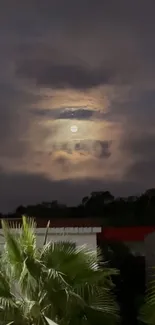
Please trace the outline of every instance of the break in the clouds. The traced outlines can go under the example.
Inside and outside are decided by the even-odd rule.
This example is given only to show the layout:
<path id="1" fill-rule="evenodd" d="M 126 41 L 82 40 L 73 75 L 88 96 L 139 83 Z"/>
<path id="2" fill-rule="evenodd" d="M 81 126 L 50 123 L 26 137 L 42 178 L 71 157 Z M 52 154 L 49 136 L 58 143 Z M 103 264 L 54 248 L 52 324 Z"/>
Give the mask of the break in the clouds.
<path id="1" fill-rule="evenodd" d="M 34 181 L 34 189 L 31 199 L 40 200 L 40 194 L 39 186 L 46 187 L 48 181 L 48 188 L 52 191 L 57 181 L 60 187 L 57 198 L 65 199 L 65 187 L 71 196 L 72 190 L 72 184 L 76 182 L 77 197 L 82 181 L 82 186 L 89 183 L 88 190 L 97 190 L 102 185 L 116 190 L 116 194 L 133 188 L 133 192 L 153 185 L 155 181 L 153 170 L 155 159 L 154 153 L 155 95 L 155 44 L 154 40 L 155 26 L 154 14 L 155 10 L 155 2 L 151 0 L 124 1 L 92 0 L 67 1 L 54 0 L 36 1 L 32 0 L 22 1 L 7 0 L 2 2 L 0 14 L 0 41 L 1 45 L 0 60 L 0 175 L 5 188 L 5 183 L 18 181 L 19 185 L 16 198 L 12 185 L 8 191 L 1 191 L 6 206 L 11 207 L 18 203 L 17 197 L 21 198 L 20 194 L 26 183 L 26 175 L 30 175 Z M 29 188 L 23 194 L 26 202 L 29 197 Z M 71 133 L 71 126 L 76 124 L 77 132 Z"/>

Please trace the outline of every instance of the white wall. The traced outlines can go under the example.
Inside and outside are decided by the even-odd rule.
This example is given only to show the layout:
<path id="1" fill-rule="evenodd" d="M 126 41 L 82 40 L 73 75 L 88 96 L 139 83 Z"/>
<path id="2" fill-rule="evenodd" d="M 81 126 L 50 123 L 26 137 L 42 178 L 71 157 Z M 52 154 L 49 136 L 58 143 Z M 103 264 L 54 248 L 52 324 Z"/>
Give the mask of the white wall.
<path id="1" fill-rule="evenodd" d="M 50 241 L 70 241 L 74 242 L 79 246 L 87 244 L 89 247 L 96 250 L 97 244 L 96 238 L 96 234 L 94 233 L 88 234 L 82 233 L 84 234 L 56 234 L 50 233 L 50 229 L 49 228 L 49 233 L 47 239 L 48 243 Z M 36 232 L 37 234 L 37 243 L 40 248 L 43 244 L 45 237 L 46 228 L 37 228 Z M 2 231 L 0 228 L 0 248 L 3 247 L 4 243 L 4 238 L 2 235 Z"/>
<path id="2" fill-rule="evenodd" d="M 54 234 L 49 232 L 47 239 L 49 241 L 70 241 L 74 242 L 78 245 L 80 246 L 86 244 L 93 249 L 96 249 L 96 235 L 95 233 L 91 234 Z M 37 238 L 38 246 L 42 246 L 44 241 L 45 235 L 45 229 L 43 228 L 37 228 Z"/>
<path id="3" fill-rule="evenodd" d="M 77 234 L 79 235 L 49 235 L 48 238 L 48 242 L 51 241 L 70 241 L 74 242 L 79 246 L 86 244 L 90 246 L 91 248 L 96 249 L 96 235 L 81 235 Z M 39 235 L 38 234 L 37 239 L 38 246 L 42 246 L 43 245 L 44 237 L 43 235 Z"/>

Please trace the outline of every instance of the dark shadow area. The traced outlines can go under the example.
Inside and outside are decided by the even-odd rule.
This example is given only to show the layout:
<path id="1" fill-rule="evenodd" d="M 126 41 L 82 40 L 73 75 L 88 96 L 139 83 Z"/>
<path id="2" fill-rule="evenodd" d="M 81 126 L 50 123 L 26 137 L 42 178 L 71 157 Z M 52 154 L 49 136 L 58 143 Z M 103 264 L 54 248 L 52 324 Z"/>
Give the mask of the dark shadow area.
<path id="1" fill-rule="evenodd" d="M 120 306 L 121 316 L 121 325 L 140 325 L 139 321 L 137 320 L 138 312 L 139 307 L 144 296 L 145 290 L 145 258 L 141 256 L 135 256 L 129 251 L 128 247 L 123 244 L 119 243 L 109 243 L 97 242 L 102 251 L 105 260 L 108 261 L 108 266 L 118 269 L 120 272 L 118 276 L 114 276 L 113 279 L 115 286 L 114 293 L 115 293 Z"/>

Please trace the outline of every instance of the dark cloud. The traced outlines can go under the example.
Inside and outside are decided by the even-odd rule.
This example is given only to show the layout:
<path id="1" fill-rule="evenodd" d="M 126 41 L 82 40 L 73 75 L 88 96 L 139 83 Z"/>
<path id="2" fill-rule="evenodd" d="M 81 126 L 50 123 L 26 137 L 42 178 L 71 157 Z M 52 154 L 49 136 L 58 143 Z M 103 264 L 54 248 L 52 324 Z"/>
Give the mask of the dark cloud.
<path id="1" fill-rule="evenodd" d="M 121 100 L 121 96 L 120 95 L 120 100 L 117 100 L 117 97 L 112 100 L 111 105 L 111 111 L 109 112 L 107 117 L 110 119 L 122 116 L 126 117 L 129 123 L 130 121 L 130 124 L 132 119 L 132 125 L 135 124 L 137 129 L 142 126 L 142 125 L 147 124 L 152 126 L 152 121 L 154 124 L 155 116 L 155 90 L 152 83 L 149 83 L 149 85 L 144 85 L 144 86 L 140 84 L 138 87 L 135 84 L 134 87 L 131 86 L 127 94 L 123 100 Z M 145 128 L 142 128 L 142 132 L 144 132 Z"/>
<path id="2" fill-rule="evenodd" d="M 155 150 L 154 152 L 155 144 L 155 134 L 143 131 L 140 135 L 135 136 L 131 135 L 128 139 L 124 139 L 124 140 L 121 147 L 123 151 L 129 154 L 129 157 L 132 157 L 132 162 L 130 163 L 128 168 L 126 172 L 126 178 L 132 180 L 138 181 L 140 183 L 146 184 L 146 187 L 150 187 L 154 186 L 155 179 L 154 177 L 155 155 Z"/>
<path id="3" fill-rule="evenodd" d="M 94 113 L 94 111 L 93 110 L 85 109 L 79 108 L 81 109 L 69 109 L 65 110 L 59 114 L 58 119 L 69 119 L 84 120 L 91 119 Z"/>
<path id="4" fill-rule="evenodd" d="M 155 183 L 154 173 L 155 159 L 154 157 L 154 159 L 145 158 L 145 159 L 136 161 L 132 164 L 131 164 L 126 173 L 126 179 L 130 179 L 132 181 L 138 182 L 139 184 L 143 184 L 144 187 L 144 183 L 146 188 L 150 188 L 154 187 Z"/>
<path id="5" fill-rule="evenodd" d="M 110 147 L 112 142 L 111 141 L 91 140 L 84 140 L 78 141 L 80 140 L 76 140 L 73 142 L 65 142 L 54 144 L 52 145 L 51 149 L 53 153 L 61 151 L 63 151 L 66 153 L 71 155 L 75 153 L 76 152 L 80 153 L 79 154 L 87 156 L 88 154 L 97 158 L 109 158 L 111 155 Z"/>
<path id="6" fill-rule="evenodd" d="M 26 112 L 26 108 L 32 103 L 38 100 L 39 96 L 35 96 L 35 95 L 28 91 L 23 90 L 19 87 L 12 84 L 8 81 L 7 83 L 0 83 L 0 157 L 9 157 L 7 158 L 21 157 L 23 156 L 27 147 L 27 135 L 29 122 L 27 113 Z"/>
<path id="7" fill-rule="evenodd" d="M 17 74 L 31 79 L 37 84 L 41 86 L 56 88 L 63 88 L 70 87 L 78 89 L 88 89 L 103 84 L 110 84 L 116 82 L 122 84 L 138 81 L 142 78 L 147 78 L 153 74 L 155 47 L 153 42 L 155 25 L 154 18 L 154 14 L 155 5 L 153 0 L 146 4 L 145 0 L 130 1 L 126 3 L 122 0 L 117 1 L 113 0 L 109 3 L 106 1 L 79 1 L 75 3 L 69 0 L 60 5 L 59 1 L 54 0 L 50 3 L 46 0 L 43 6 L 39 6 L 34 2 L 20 6 L 17 20 L 15 12 L 11 21 L 16 31 L 29 35 L 29 41 L 23 42 L 22 38 L 18 47 Z M 38 38 L 34 32 L 34 39 L 32 39 L 31 30 L 30 26 L 34 19 L 35 23 L 35 29 L 38 30 Z"/>
<path id="8" fill-rule="evenodd" d="M 71 0 L 66 0 L 63 4 L 61 0 L 45 0 L 43 4 L 41 1 L 29 0 L 25 3 L 16 0 L 16 4 L 18 7 L 18 14 L 17 12 L 15 4 L 10 0 L 5 1 L 1 11 L 2 22 L 5 22 L 5 15 L 8 15 L 8 21 L 10 21 L 12 28 L 18 31 L 19 35 L 23 36 L 30 35 L 28 36 L 39 35 L 46 32 L 50 28 L 64 31 L 77 36 L 88 33 L 91 27 L 91 32 L 96 27 L 104 27 L 103 34 L 107 28 L 108 29 L 111 24 L 113 28 L 117 29 L 128 28 L 133 32 L 140 34 L 142 33 L 141 38 L 148 36 L 147 32 L 153 34 L 154 18 L 154 13 L 155 5 L 153 0 L 148 1 L 147 4 L 145 0 L 136 0 L 138 1 L 131 0 L 127 2 L 120 0 L 117 1 L 113 0 L 109 1 L 105 0 L 80 0 L 75 3 Z M 35 18 L 35 25 L 34 22 L 34 16 Z"/>
<path id="9" fill-rule="evenodd" d="M 95 120 L 95 121 L 99 120 L 99 121 L 108 119 L 108 114 L 104 112 L 97 109 L 91 109 L 80 107 L 82 108 L 77 109 L 75 108 L 71 108 L 63 110 L 57 115 L 56 119 L 61 119 L 86 120 Z"/>
<path id="10" fill-rule="evenodd" d="M 122 142 L 121 149 L 127 152 L 133 157 L 135 156 L 136 157 L 142 159 L 151 159 L 153 156 L 155 159 L 155 149 L 154 151 L 155 145 L 155 134 L 147 132 L 145 132 L 145 131 L 140 134 L 136 136 L 133 136 L 131 133 L 128 138 L 123 140 Z"/>
<path id="11" fill-rule="evenodd" d="M 68 108 L 63 108 L 41 109 L 35 108 L 37 109 L 31 109 L 30 112 L 32 115 L 37 116 L 43 118 L 48 118 L 54 120 L 62 119 L 63 120 L 83 120 L 103 120 L 108 118 L 108 114 L 102 112 L 97 109 L 91 109 L 83 107 L 72 107 Z"/>
<path id="12" fill-rule="evenodd" d="M 42 117 L 45 118 L 43 117 L 54 119 L 72 119 L 81 120 L 90 119 L 94 114 L 95 112 L 96 111 L 85 108 L 76 108 L 70 107 L 72 108 L 65 108 L 67 109 L 61 108 L 63 109 L 58 108 L 54 109 L 55 108 L 49 109 L 32 109 L 30 110 L 31 114 Z"/>
<path id="13" fill-rule="evenodd" d="M 89 140 L 85 141 L 86 140 L 82 140 L 82 141 L 75 143 L 75 150 L 81 153 L 82 154 L 87 155 L 88 153 L 93 155 L 91 156 L 95 156 L 98 158 L 109 158 L 111 154 L 110 150 L 111 142 L 112 141 L 105 141 L 97 140 L 93 141 Z"/>
<path id="14" fill-rule="evenodd" d="M 61 89 L 70 88 L 81 89 L 86 89 L 96 87 L 102 84 L 108 84 L 112 82 L 112 75 L 111 71 L 106 70 L 100 71 L 102 70 L 92 70 L 86 67 L 75 66 L 69 65 L 56 65 L 42 61 L 37 62 L 35 59 L 31 61 L 25 61 L 18 67 L 17 71 L 17 75 L 22 77 L 26 77 L 31 79 L 35 81 L 35 84 L 40 86 L 47 87 L 57 88 Z"/>

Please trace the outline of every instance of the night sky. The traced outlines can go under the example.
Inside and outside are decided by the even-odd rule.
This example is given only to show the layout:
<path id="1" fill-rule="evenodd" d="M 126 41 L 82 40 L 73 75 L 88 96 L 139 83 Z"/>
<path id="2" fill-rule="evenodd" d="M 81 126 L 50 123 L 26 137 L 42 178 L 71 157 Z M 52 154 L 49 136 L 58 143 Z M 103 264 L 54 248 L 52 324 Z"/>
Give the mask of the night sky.
<path id="1" fill-rule="evenodd" d="M 93 191 L 109 189 L 115 196 L 141 193 L 147 188 L 155 187 L 155 4 L 155 0 L 25 0 L 1 0 L 0 19 L 0 211 L 10 211 L 20 204 L 34 203 L 57 199 L 62 202 L 70 204 L 79 203 L 81 198 Z"/>

